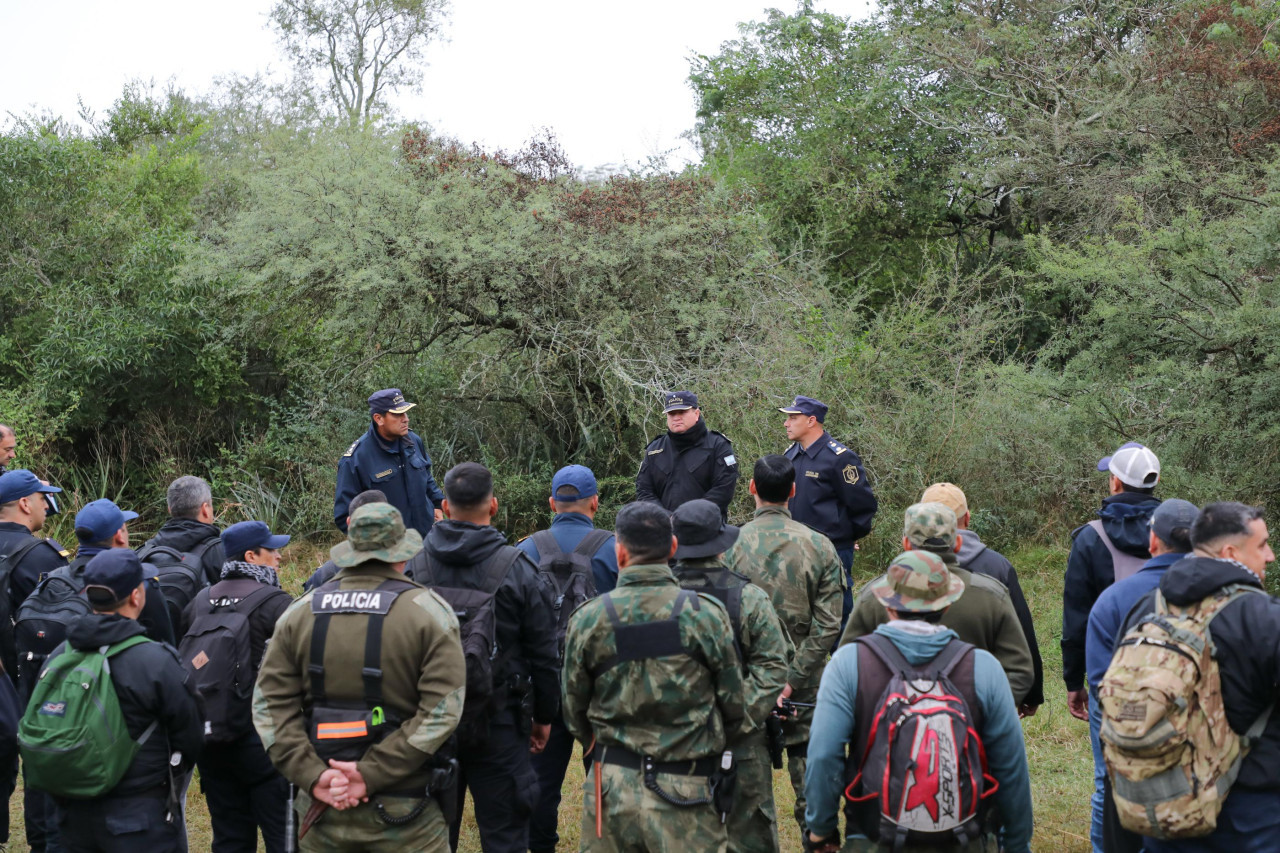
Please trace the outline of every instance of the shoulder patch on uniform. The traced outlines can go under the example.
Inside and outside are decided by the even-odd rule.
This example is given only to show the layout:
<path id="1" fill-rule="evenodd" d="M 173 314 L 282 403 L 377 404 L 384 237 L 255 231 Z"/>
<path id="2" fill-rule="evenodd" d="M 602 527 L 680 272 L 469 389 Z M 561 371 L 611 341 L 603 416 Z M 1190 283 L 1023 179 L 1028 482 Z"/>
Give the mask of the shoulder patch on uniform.
<path id="1" fill-rule="evenodd" d="M 857 467 L 852 464 L 848 464 L 842 470 L 842 474 L 844 481 L 850 485 L 856 485 L 859 480 L 859 473 Z"/>
<path id="2" fill-rule="evenodd" d="M 736 465 L 736 457 L 731 454 L 724 457 L 723 461 L 726 466 L 732 467 Z"/>
<path id="3" fill-rule="evenodd" d="M 828 447 L 834 451 L 837 456 L 848 450 L 848 448 L 839 442 L 831 438 L 828 443 Z"/>
<path id="4" fill-rule="evenodd" d="M 355 450 L 358 446 L 363 437 L 363 436 L 354 441 L 343 455 L 344 458 L 352 456 Z"/>

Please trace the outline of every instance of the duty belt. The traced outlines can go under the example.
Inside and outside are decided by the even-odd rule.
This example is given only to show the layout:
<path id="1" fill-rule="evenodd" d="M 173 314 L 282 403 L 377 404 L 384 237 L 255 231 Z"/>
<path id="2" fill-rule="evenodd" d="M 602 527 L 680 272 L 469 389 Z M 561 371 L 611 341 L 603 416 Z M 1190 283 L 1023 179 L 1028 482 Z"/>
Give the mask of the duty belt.
<path id="1" fill-rule="evenodd" d="M 715 757 L 709 756 L 693 760 L 661 762 L 620 746 L 601 747 L 600 763 L 613 765 L 632 770 L 644 770 L 648 773 L 657 773 L 703 777 L 708 777 L 716 769 Z"/>

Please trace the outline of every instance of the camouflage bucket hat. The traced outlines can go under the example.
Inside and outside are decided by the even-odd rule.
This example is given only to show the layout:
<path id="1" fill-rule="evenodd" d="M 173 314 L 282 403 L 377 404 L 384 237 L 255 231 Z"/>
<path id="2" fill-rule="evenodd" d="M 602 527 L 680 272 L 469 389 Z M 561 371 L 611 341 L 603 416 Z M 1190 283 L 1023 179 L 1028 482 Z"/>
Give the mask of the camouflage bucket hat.
<path id="1" fill-rule="evenodd" d="M 904 535 L 914 547 L 935 550 L 953 550 L 957 534 L 957 518 L 951 508 L 940 502 L 922 502 L 910 506 L 906 511 L 904 519 Z"/>
<path id="2" fill-rule="evenodd" d="M 921 551 L 907 551 L 895 558 L 884 575 L 871 583 L 870 589 L 883 606 L 894 611 L 919 612 L 931 612 L 944 609 L 960 598 L 965 588 L 964 582 L 949 571 L 945 563 L 936 555 Z"/>
<path id="3" fill-rule="evenodd" d="M 394 507 L 386 503 L 371 503 L 357 509 L 351 516 L 348 527 L 348 539 L 332 548 L 330 552 L 331 559 L 338 566 L 344 568 L 375 560 L 390 563 L 394 563 L 408 560 L 422 548 L 422 538 L 416 530 L 405 528 L 400 512 Z"/>

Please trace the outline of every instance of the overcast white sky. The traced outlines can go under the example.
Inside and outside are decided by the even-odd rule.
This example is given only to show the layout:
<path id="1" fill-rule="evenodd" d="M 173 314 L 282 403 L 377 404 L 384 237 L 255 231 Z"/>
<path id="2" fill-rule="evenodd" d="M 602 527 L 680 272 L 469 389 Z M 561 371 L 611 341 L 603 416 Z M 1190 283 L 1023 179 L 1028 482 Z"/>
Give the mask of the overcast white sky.
<path id="1" fill-rule="evenodd" d="M 641 162 L 650 155 L 673 151 L 673 166 L 696 155 L 679 136 L 694 125 L 692 93 L 685 82 L 691 53 L 713 54 L 722 42 L 737 37 L 736 23 L 762 18 L 768 0 L 649 0 L 635 5 L 595 0 L 454 0 L 444 41 L 429 46 L 422 95 L 397 98 L 396 104 L 403 117 L 428 121 L 438 131 L 491 147 L 516 148 L 543 126 L 553 128 L 572 160 L 584 167 Z M 74 120 L 78 97 L 99 114 L 113 102 L 129 79 L 169 81 L 191 92 L 207 91 L 217 76 L 285 67 L 265 20 L 273 0 L 221 0 L 215 4 L 165 0 L 54 0 L 0 0 L 0 118 L 34 109 L 49 110 Z M 814 6 L 842 15 L 865 17 L 871 0 L 818 0 Z M 772 4 L 790 13 L 793 1 Z"/>

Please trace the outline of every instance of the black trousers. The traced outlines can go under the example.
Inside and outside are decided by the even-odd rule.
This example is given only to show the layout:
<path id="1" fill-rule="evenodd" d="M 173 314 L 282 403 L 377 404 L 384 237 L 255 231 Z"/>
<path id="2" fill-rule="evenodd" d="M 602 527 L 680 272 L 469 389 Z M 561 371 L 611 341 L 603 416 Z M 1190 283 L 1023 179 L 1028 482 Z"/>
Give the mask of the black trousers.
<path id="1" fill-rule="evenodd" d="M 552 724 L 546 748 L 541 754 L 531 756 L 531 766 L 537 778 L 540 791 L 530 822 L 529 850 L 533 853 L 555 853 L 559 841 L 558 830 L 558 812 L 561 802 L 563 784 L 574 749 L 575 742 L 561 718 L 556 718 Z"/>
<path id="2" fill-rule="evenodd" d="M 458 816 L 450 828 L 450 847 L 456 851 L 466 791 L 471 792 L 483 853 L 525 853 L 529 848 L 529 823 L 533 808 L 538 799 L 538 781 L 530 763 L 529 738 L 519 730 L 514 712 L 505 711 L 491 722 L 489 740 L 479 747 L 458 749 L 461 774 Z"/>
<path id="3" fill-rule="evenodd" d="M 125 797 L 61 802 L 59 810 L 59 829 L 62 845 L 68 853 L 181 853 L 185 850 L 185 832 L 180 815 L 174 815 L 172 821 L 167 820 L 168 810 L 166 798 L 153 797 Z"/>
<path id="4" fill-rule="evenodd" d="M 23 804 L 25 834 L 28 846 L 33 853 L 64 853 L 65 848 L 60 840 L 58 828 L 59 814 L 58 807 L 53 797 L 26 784 L 24 768 L 24 781 Z"/>
<path id="5" fill-rule="evenodd" d="M 284 853 L 286 816 L 290 806 L 288 799 L 288 783 L 272 766 L 256 733 L 251 733 L 231 744 L 212 745 L 205 749 L 197 764 L 200 772 L 201 789 L 207 799 L 213 834 L 212 853 L 257 853 L 259 829 L 268 853 Z"/>

